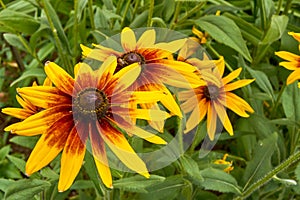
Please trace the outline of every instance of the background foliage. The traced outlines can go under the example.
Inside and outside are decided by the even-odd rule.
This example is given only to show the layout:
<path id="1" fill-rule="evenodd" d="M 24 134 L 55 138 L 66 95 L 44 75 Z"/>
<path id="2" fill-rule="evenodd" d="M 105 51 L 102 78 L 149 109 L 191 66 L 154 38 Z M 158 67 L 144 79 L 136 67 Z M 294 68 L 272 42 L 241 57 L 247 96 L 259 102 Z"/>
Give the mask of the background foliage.
<path id="1" fill-rule="evenodd" d="M 275 51 L 283 50 L 299 54 L 297 41 L 287 34 L 288 31 L 300 32 L 300 0 L 210 0 L 182 1 L 166 0 L 162 1 L 146 0 L 127 1 L 123 0 L 65 0 L 0 0 L 0 107 L 19 106 L 15 100 L 16 88 L 31 85 L 34 80 L 42 83 L 45 77 L 42 65 L 48 60 L 54 61 L 65 68 L 71 75 L 74 64 L 81 59 L 80 43 L 90 46 L 94 43 L 98 43 L 119 32 L 125 25 L 134 28 L 152 26 L 169 28 L 191 36 L 193 26 L 209 34 L 207 43 L 202 45 L 215 60 L 220 55 L 225 56 L 227 72 L 243 67 L 242 77 L 255 78 L 256 82 L 239 91 L 239 95 L 248 101 L 256 112 L 249 118 L 243 119 L 229 112 L 236 133 L 232 138 L 226 133 L 222 134 L 213 150 L 204 158 L 200 159 L 198 151 L 202 141 L 198 135 L 194 142 L 179 160 L 160 170 L 153 172 L 150 180 L 137 175 L 113 171 L 114 180 L 114 190 L 105 189 L 98 177 L 91 157 L 87 154 L 83 168 L 70 190 L 63 193 L 57 193 L 57 184 L 59 169 L 59 157 L 47 167 L 29 177 L 24 174 L 25 162 L 38 137 L 25 137 L 13 135 L 3 131 L 4 127 L 16 120 L 0 113 L 0 199 L 131 199 L 205 199 L 296 199 L 300 194 L 300 165 L 296 162 L 300 156 L 299 152 L 300 126 L 300 92 L 296 83 L 286 87 L 286 79 L 290 72 L 282 67 L 278 67 L 279 58 L 274 55 Z M 225 153 L 229 154 L 228 160 L 233 161 L 234 170 L 229 174 L 223 171 L 224 167 L 213 163 L 216 159 L 221 159 Z M 136 149 L 141 150 L 141 145 L 131 143 Z M 221 11 L 221 16 L 215 16 L 217 11 Z"/>

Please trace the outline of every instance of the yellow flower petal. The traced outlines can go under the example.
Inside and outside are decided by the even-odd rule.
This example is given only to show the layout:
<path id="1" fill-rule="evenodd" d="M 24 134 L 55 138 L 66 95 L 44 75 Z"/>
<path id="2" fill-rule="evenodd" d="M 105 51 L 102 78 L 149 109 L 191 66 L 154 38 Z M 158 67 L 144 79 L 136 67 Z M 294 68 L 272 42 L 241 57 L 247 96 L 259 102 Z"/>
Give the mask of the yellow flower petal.
<path id="1" fill-rule="evenodd" d="M 297 80 L 300 79 L 300 68 L 294 71 L 288 76 L 287 81 L 287 85 L 291 84 Z"/>
<path id="2" fill-rule="evenodd" d="M 239 76 L 242 70 L 242 68 L 239 68 L 233 71 L 225 77 L 223 78 L 222 79 L 224 85 L 225 85 L 233 80 Z"/>
<path id="3" fill-rule="evenodd" d="M 146 167 L 145 163 L 140 159 L 132 148 L 129 144 L 126 138 L 117 130 L 111 126 L 108 122 L 102 120 L 101 125 L 97 125 L 98 130 L 101 134 L 101 136 L 105 142 L 115 155 L 130 169 L 146 177 L 147 178 L 151 177 L 150 176 Z"/>
<path id="4" fill-rule="evenodd" d="M 300 33 L 288 32 L 288 34 L 293 36 L 295 40 L 296 39 L 299 43 L 300 41 Z"/>
<path id="5" fill-rule="evenodd" d="M 286 51 L 277 51 L 279 52 L 275 52 L 275 56 L 276 55 L 283 59 L 290 61 L 298 61 L 300 60 L 300 56 Z"/>
<path id="6" fill-rule="evenodd" d="M 148 120 L 149 125 L 156 130 L 160 132 L 163 132 L 164 128 L 165 119 L 162 119 L 154 121 Z M 141 108 L 146 109 L 160 110 L 160 108 L 158 104 L 156 103 L 146 103 L 142 104 L 139 104 Z"/>
<path id="7" fill-rule="evenodd" d="M 246 111 L 253 113 L 254 111 L 251 107 L 246 101 L 234 94 L 229 92 L 227 92 L 226 95 L 226 102 L 223 103 L 224 107 L 225 106 L 237 114 L 243 117 L 249 117 L 249 114 L 246 113 Z"/>
<path id="8" fill-rule="evenodd" d="M 25 119 L 30 116 L 34 114 L 34 112 L 30 110 L 26 110 L 21 108 L 4 108 L 0 111 L 5 114 L 10 115 L 19 119 Z"/>
<path id="9" fill-rule="evenodd" d="M 279 65 L 284 67 L 289 70 L 294 70 L 298 69 L 300 65 L 300 61 L 290 61 L 288 62 L 280 62 Z"/>
<path id="10" fill-rule="evenodd" d="M 128 27 L 126 27 L 122 30 L 121 35 L 121 42 L 122 46 L 125 51 L 125 52 L 129 52 L 135 50 L 137 45 L 136 44 L 136 38 L 134 32 Z"/>
<path id="11" fill-rule="evenodd" d="M 139 39 L 136 46 L 139 48 L 143 48 L 152 47 L 154 45 L 156 38 L 156 34 L 154 29 L 150 29 L 152 30 L 148 30 L 143 33 Z"/>
<path id="12" fill-rule="evenodd" d="M 228 84 L 224 86 L 225 91 L 232 91 L 245 86 L 253 82 L 256 79 L 245 79 L 243 80 L 239 80 L 235 82 L 231 83 Z"/>
<path id="13" fill-rule="evenodd" d="M 184 39 L 180 39 L 176 40 L 166 43 L 161 43 L 155 44 L 155 48 L 167 51 L 173 53 L 177 51 L 184 45 L 187 40 L 185 37 Z"/>
<path id="14" fill-rule="evenodd" d="M 210 139 L 210 140 L 214 140 L 214 138 L 216 130 L 217 118 L 217 114 L 214 108 L 211 104 L 212 103 L 208 103 L 207 106 L 207 127 L 208 135 Z"/>
<path id="15" fill-rule="evenodd" d="M 65 147 L 62 154 L 61 160 L 60 179 L 59 177 L 58 188 L 59 192 L 62 192 L 66 190 L 71 186 L 79 171 L 82 165 L 86 149 L 85 146 L 84 141 L 79 136 L 77 132 L 77 128 L 75 126 L 70 133 L 66 142 Z"/>
<path id="16" fill-rule="evenodd" d="M 219 103 L 220 102 L 215 101 L 213 104 L 214 107 L 218 116 L 218 117 L 221 121 L 224 127 L 231 136 L 233 135 L 233 129 L 230 121 L 226 112 L 226 110 L 224 106 Z"/>
<path id="17" fill-rule="evenodd" d="M 64 70 L 53 62 L 47 62 L 45 66 L 45 71 L 50 80 L 55 84 L 58 89 L 67 94 L 72 95 L 74 84 L 74 79 Z"/>

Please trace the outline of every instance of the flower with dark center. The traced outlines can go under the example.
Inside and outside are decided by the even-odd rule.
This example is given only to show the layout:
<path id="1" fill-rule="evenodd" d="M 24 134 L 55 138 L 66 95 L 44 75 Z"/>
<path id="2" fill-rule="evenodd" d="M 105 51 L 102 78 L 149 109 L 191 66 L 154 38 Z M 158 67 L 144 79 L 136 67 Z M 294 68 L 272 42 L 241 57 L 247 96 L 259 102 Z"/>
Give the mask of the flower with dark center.
<path id="1" fill-rule="evenodd" d="M 56 86 L 42 86 L 26 87 L 18 89 L 19 95 L 34 106 L 44 109 L 36 114 L 30 115 L 16 126 L 12 125 L 5 128 L 5 130 L 16 134 L 28 136 L 42 134 L 30 156 L 26 164 L 26 174 L 31 175 L 47 165 L 62 151 L 60 175 L 58 186 L 58 191 L 64 191 L 68 189 L 75 179 L 82 165 L 86 150 L 86 143 L 90 144 L 92 153 L 100 176 L 105 186 L 112 188 L 112 178 L 106 154 L 106 146 L 112 151 L 121 162 L 130 169 L 148 178 L 150 176 L 145 164 L 134 151 L 128 142 L 124 134 L 135 135 L 148 141 L 157 144 L 167 144 L 164 140 L 154 134 L 142 129 L 127 121 L 130 116 L 134 116 L 139 119 L 158 121 L 170 117 L 169 114 L 163 111 L 128 107 L 128 102 L 141 103 L 154 103 L 165 97 L 165 93 L 158 91 L 150 91 L 146 92 L 132 91 L 127 90 L 130 86 L 140 74 L 141 68 L 137 63 L 130 65 L 116 73 L 114 73 L 117 66 L 117 58 L 113 56 L 108 58 L 98 70 L 94 71 L 87 64 L 81 63 L 76 65 L 74 70 L 75 78 L 72 77 L 60 67 L 54 63 L 48 62 L 45 67 L 45 71 L 50 80 Z"/>
<path id="2" fill-rule="evenodd" d="M 253 113 L 254 111 L 246 101 L 234 94 L 232 91 L 247 85 L 254 81 L 253 79 L 238 80 L 237 82 L 229 83 L 240 75 L 242 68 L 237 69 L 226 76 L 222 78 L 225 68 L 225 64 L 222 56 L 218 61 L 214 61 L 206 62 L 207 65 L 211 65 L 218 64 L 213 68 L 208 68 L 202 69 L 200 64 L 198 67 L 200 73 L 196 73 L 204 79 L 207 83 L 207 85 L 198 87 L 192 90 L 183 91 L 178 94 L 179 101 L 182 101 L 181 107 L 185 114 L 191 113 L 186 123 L 185 134 L 195 128 L 207 115 L 207 129 L 208 135 L 211 140 L 214 140 L 216 129 L 217 120 L 219 119 L 222 123 L 227 132 L 231 135 L 233 135 L 233 129 L 225 109 L 228 108 L 237 114 L 243 117 L 249 117 L 248 112 Z"/>

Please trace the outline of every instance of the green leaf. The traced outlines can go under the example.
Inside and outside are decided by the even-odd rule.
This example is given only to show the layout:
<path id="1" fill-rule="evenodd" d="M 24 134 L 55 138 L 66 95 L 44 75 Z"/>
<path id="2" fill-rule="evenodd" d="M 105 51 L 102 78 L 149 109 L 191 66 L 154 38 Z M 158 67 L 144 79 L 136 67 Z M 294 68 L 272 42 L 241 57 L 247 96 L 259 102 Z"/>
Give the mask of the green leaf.
<path id="1" fill-rule="evenodd" d="M 15 182 L 14 180 L 5 179 L 1 178 L 0 181 L 0 190 L 4 192 L 6 192 L 7 188 Z"/>
<path id="2" fill-rule="evenodd" d="M 7 157 L 20 171 L 25 174 L 25 168 L 26 162 L 22 159 L 9 155 L 7 155 Z"/>
<path id="3" fill-rule="evenodd" d="M 44 70 L 40 68 L 31 68 L 33 69 L 29 69 L 23 72 L 23 74 L 17 79 L 13 81 L 10 85 L 11 87 L 17 83 L 25 79 L 33 77 L 46 77 Z"/>
<path id="4" fill-rule="evenodd" d="M 270 45 L 274 42 L 280 39 L 286 28 L 288 23 L 288 17 L 284 15 L 279 16 L 275 15 L 273 15 L 271 19 L 271 23 L 264 37 L 261 42 L 259 42 L 256 53 L 254 57 L 254 59 L 255 63 L 259 63 L 261 59 L 263 59 L 264 58 L 266 53 L 269 49 Z"/>
<path id="5" fill-rule="evenodd" d="M 195 20 L 195 24 L 205 31 L 213 38 L 220 43 L 222 43 L 232 48 L 241 54 L 244 58 L 250 62 L 252 61 L 252 59 L 249 52 L 245 42 L 243 38 L 242 37 L 241 32 L 237 25 L 230 19 L 223 16 L 208 15 Z"/>
<path id="6" fill-rule="evenodd" d="M 238 185 L 236 179 L 231 175 L 227 173 L 222 170 L 220 170 L 212 168 L 208 168 L 201 171 L 201 175 L 203 176 L 204 180 L 201 184 L 206 190 L 211 190 L 226 193 L 230 193 L 241 194 L 241 189 Z"/>
<path id="7" fill-rule="evenodd" d="M 297 83 L 292 83 L 294 84 L 287 85 L 282 95 L 282 104 L 284 112 L 286 117 L 294 121 L 298 122 L 300 119 L 300 103 L 299 105 L 300 91 L 298 87 L 297 88 Z"/>
<path id="8" fill-rule="evenodd" d="M 118 188 L 127 191 L 143 193 L 147 193 L 146 187 L 148 187 L 152 185 L 155 185 L 164 181 L 166 179 L 163 177 L 155 175 L 151 175 L 150 178 L 146 178 L 142 176 L 138 175 L 135 176 L 118 180 L 113 183 L 114 188 Z"/>
<path id="9" fill-rule="evenodd" d="M 38 136 L 29 137 L 27 136 L 16 136 L 12 137 L 9 141 L 11 142 L 19 145 L 25 147 L 32 149 L 35 145 L 39 138 Z"/>
<path id="10" fill-rule="evenodd" d="M 16 181 L 8 187 L 7 188 L 4 199 L 6 200 L 25 199 L 33 199 L 35 195 L 50 187 L 51 184 L 47 181 L 34 179 L 33 180 L 29 179 L 24 179 L 26 180 L 22 180 Z"/>
<path id="11" fill-rule="evenodd" d="M 40 174 L 44 177 L 48 178 L 50 180 L 57 180 L 59 179 L 59 175 L 54 171 L 50 168 L 48 167 L 43 168 L 40 172 Z"/>
<path id="12" fill-rule="evenodd" d="M 5 68 L 1 68 L 0 71 L 0 91 L 2 91 L 3 84 L 4 82 L 5 72 Z"/>
<path id="13" fill-rule="evenodd" d="M 4 37 L 7 42 L 11 45 L 18 48 L 19 49 L 26 52 L 27 50 L 21 40 L 17 35 L 9 33 L 7 33 L 3 34 Z M 29 51 L 28 53 L 30 53 Z"/>
<path id="14" fill-rule="evenodd" d="M 4 159 L 8 154 L 9 153 L 11 148 L 9 147 L 11 146 L 5 146 L 1 148 L 0 151 L 0 161 L 4 160 Z"/>
<path id="15" fill-rule="evenodd" d="M 297 178 L 298 183 L 300 183 L 300 161 L 297 165 L 296 169 L 295 170 L 296 180 Z"/>
<path id="16" fill-rule="evenodd" d="M 203 181 L 203 177 L 202 177 L 198 166 L 196 161 L 195 161 L 191 158 L 187 156 L 184 156 L 180 158 L 181 163 L 183 168 L 195 184 L 199 184 Z"/>
<path id="17" fill-rule="evenodd" d="M 18 32 L 19 32 L 27 34 L 31 34 L 35 32 L 38 28 L 40 25 L 38 21 L 29 15 L 25 14 L 22 12 L 17 12 L 9 9 L 5 9 L 0 12 L 0 25 L 8 27 Z"/>
<path id="18" fill-rule="evenodd" d="M 268 77 L 267 76 L 264 72 L 256 70 L 251 69 L 250 67 L 246 67 L 246 68 L 252 77 L 255 78 L 255 82 L 257 83 L 258 87 L 266 93 L 267 93 L 270 98 L 271 98 L 273 102 L 275 98 L 274 96 L 273 89 Z"/>
<path id="19" fill-rule="evenodd" d="M 252 184 L 261 178 L 272 169 L 271 160 L 271 158 L 277 146 L 277 141 L 278 137 L 277 133 L 273 133 L 263 140 L 258 142 L 258 143 L 254 149 L 253 158 L 253 159 L 248 162 L 242 180 L 245 185 L 244 188 L 245 189 L 250 185 Z"/>
<path id="20" fill-rule="evenodd" d="M 94 188 L 94 184 L 93 183 L 91 180 L 77 180 L 72 184 L 71 189 L 77 190 L 80 189 L 85 189 Z"/>

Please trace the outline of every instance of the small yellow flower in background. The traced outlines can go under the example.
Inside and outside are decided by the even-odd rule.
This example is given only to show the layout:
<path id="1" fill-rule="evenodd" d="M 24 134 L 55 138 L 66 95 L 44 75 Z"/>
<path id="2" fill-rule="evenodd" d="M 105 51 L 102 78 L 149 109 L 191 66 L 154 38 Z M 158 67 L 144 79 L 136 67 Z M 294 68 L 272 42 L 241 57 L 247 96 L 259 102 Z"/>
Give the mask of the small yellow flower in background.
<path id="1" fill-rule="evenodd" d="M 278 64 L 289 70 L 293 70 L 293 72 L 288 76 L 287 81 L 287 85 L 291 84 L 297 80 L 299 80 L 300 78 L 300 56 L 286 51 L 279 51 L 274 53 L 276 55 L 283 59 L 288 60 L 286 61 L 281 62 Z M 300 42 L 300 33 L 289 32 L 288 34 L 293 36 L 296 41 Z M 300 43 L 298 47 L 299 49 L 299 53 L 300 51 Z M 300 89 L 300 85 L 298 82 L 298 86 Z"/>
<path id="2" fill-rule="evenodd" d="M 198 83 L 198 77 L 193 73 L 196 69 L 188 63 L 177 61 L 173 59 L 173 53 L 179 50 L 185 43 L 186 39 L 175 40 L 167 43 L 156 43 L 156 33 L 154 29 L 147 30 L 137 39 L 134 31 L 127 27 L 122 30 L 120 37 L 122 51 L 115 50 L 116 47 L 110 48 L 100 45 L 94 45 L 96 49 L 91 49 L 83 45 L 81 45 L 83 56 L 87 59 L 93 59 L 101 61 L 104 61 L 108 56 L 113 55 L 117 57 L 117 64 L 116 72 L 124 68 L 133 63 L 137 63 L 141 66 L 142 70 L 139 76 L 131 87 L 135 90 L 146 91 L 155 91 L 159 90 L 164 92 L 167 96 L 159 101 L 173 114 L 182 117 L 181 111 L 179 107 L 171 93 L 165 85 L 165 84 L 178 87 L 190 88 L 193 83 Z M 149 123 L 152 127 L 161 132 L 163 131 L 164 121 L 156 121 L 158 122 L 149 121 Z M 143 108 L 150 108 L 160 110 L 159 106 L 156 102 L 151 104 L 139 104 Z M 134 109 L 137 105 L 132 104 Z"/>
<path id="3" fill-rule="evenodd" d="M 196 35 L 198 37 L 190 37 L 190 39 L 192 39 L 200 43 L 201 44 L 205 44 L 207 41 L 208 35 L 209 37 L 208 33 L 205 32 L 205 33 L 202 32 L 193 26 L 192 31 L 192 33 Z"/>
<path id="4" fill-rule="evenodd" d="M 223 165 L 227 167 L 223 169 L 225 171 L 223 172 L 229 173 L 234 169 L 233 165 L 233 161 L 226 161 L 226 160 L 228 156 L 227 152 L 225 155 L 224 153 L 223 159 L 219 159 L 215 161 L 214 160 L 214 164 Z"/>
<path id="5" fill-rule="evenodd" d="M 240 75 L 242 68 L 237 69 L 226 76 L 222 78 L 225 68 L 224 58 L 220 56 L 220 59 L 216 61 L 211 61 L 211 65 L 216 64 L 215 68 L 210 68 L 202 70 L 199 67 L 200 73 L 197 74 L 206 82 L 206 85 L 197 87 L 192 90 L 183 91 L 179 92 L 178 97 L 179 101 L 182 102 L 181 107 L 185 114 L 191 113 L 186 123 L 185 133 L 189 132 L 199 124 L 206 116 L 207 122 L 207 130 L 209 138 L 213 141 L 216 132 L 217 120 L 221 121 L 228 134 L 233 135 L 233 128 L 225 109 L 228 108 L 237 114 L 243 117 L 249 117 L 248 112 L 253 113 L 254 111 L 247 102 L 232 92 L 234 90 L 246 86 L 255 80 L 253 79 L 238 80 L 237 82 L 229 83 Z"/>
<path id="6" fill-rule="evenodd" d="M 26 115 L 27 118 L 16 126 L 10 126 L 4 129 L 16 134 L 29 136 L 42 134 L 39 140 L 33 150 L 26 164 L 26 174 L 31 175 L 47 165 L 62 151 L 60 175 L 59 179 L 58 188 L 60 192 L 67 190 L 71 185 L 79 172 L 82 165 L 86 149 L 86 143 L 90 143 L 93 156 L 100 176 L 105 186 L 112 188 L 112 178 L 106 154 L 106 145 L 126 167 L 146 177 L 150 176 L 145 164 L 138 156 L 132 148 L 125 137 L 122 132 L 137 136 L 155 144 L 167 144 L 163 139 L 134 125 L 125 119 L 129 115 L 137 118 L 156 121 L 170 117 L 168 113 L 160 110 L 151 110 L 139 108 L 132 108 L 128 107 L 128 102 L 143 103 L 150 103 L 158 101 L 166 96 L 164 93 L 159 91 L 150 91 L 146 92 L 134 91 L 128 91 L 129 86 L 134 82 L 141 72 L 141 67 L 137 64 L 133 64 L 114 73 L 117 66 L 117 59 L 113 56 L 107 59 L 98 70 L 94 71 L 87 64 L 81 63 L 76 65 L 74 70 L 75 74 L 74 79 L 55 63 L 49 62 L 45 65 L 45 71 L 50 80 L 56 86 L 38 86 L 19 88 L 18 92 L 20 96 L 32 105 L 44 109 L 36 114 Z M 10 114 L 15 116 L 20 110 L 11 110 Z M 24 102 L 20 102 L 25 106 Z"/>

